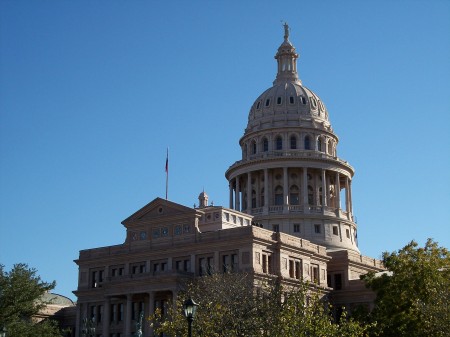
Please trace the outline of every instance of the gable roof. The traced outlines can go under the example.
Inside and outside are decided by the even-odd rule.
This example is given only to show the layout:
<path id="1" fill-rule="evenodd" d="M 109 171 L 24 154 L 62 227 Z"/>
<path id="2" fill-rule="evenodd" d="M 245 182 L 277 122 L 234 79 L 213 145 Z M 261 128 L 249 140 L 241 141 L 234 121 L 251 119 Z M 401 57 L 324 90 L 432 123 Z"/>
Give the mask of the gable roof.
<path id="1" fill-rule="evenodd" d="M 202 214 L 203 212 L 198 210 L 181 205 L 174 202 L 170 201 L 157 197 L 152 201 L 121 222 L 125 227 L 138 223 L 149 223 L 156 220 L 157 221 L 163 218 L 168 220 L 182 216 L 191 215 Z"/>

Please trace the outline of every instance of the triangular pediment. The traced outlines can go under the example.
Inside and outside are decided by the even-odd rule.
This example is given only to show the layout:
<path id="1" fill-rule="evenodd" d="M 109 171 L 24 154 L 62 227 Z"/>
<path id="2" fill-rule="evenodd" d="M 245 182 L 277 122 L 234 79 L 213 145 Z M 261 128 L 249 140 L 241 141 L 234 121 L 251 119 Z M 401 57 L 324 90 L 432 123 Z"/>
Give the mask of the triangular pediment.
<path id="1" fill-rule="evenodd" d="M 123 221 L 122 220 L 122 224 L 127 227 L 133 224 L 137 223 L 141 224 L 146 223 L 159 222 L 162 218 L 166 219 L 179 217 L 182 216 L 191 216 L 197 214 L 196 210 L 161 198 L 156 198 Z"/>

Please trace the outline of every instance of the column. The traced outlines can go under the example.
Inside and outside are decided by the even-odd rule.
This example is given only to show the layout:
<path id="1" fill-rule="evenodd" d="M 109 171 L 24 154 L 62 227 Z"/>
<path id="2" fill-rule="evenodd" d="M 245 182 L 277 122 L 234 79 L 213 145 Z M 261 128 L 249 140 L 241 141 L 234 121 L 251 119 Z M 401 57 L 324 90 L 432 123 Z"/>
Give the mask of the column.
<path id="1" fill-rule="evenodd" d="M 319 179 L 319 175 L 320 174 L 316 173 L 314 175 L 314 188 L 315 198 L 314 203 L 315 201 L 315 206 L 319 206 L 321 202 L 320 197 L 320 192 Z"/>
<path id="2" fill-rule="evenodd" d="M 251 172 L 248 172 L 247 175 L 247 213 L 249 214 L 253 213 L 251 212 L 252 206 L 252 194 L 251 177 Z"/>
<path id="3" fill-rule="evenodd" d="M 177 307 L 177 301 L 178 295 L 178 291 L 175 289 L 176 290 L 172 290 L 172 301 L 173 309 L 176 313 Z"/>
<path id="4" fill-rule="evenodd" d="M 235 197 L 235 210 L 240 211 L 240 191 L 239 176 L 237 176 L 236 179 Z"/>
<path id="5" fill-rule="evenodd" d="M 229 207 L 230 209 L 234 209 L 233 204 L 233 188 L 232 181 L 230 181 L 229 184 Z"/>
<path id="6" fill-rule="evenodd" d="M 125 337 L 131 337 L 131 329 L 132 303 L 132 296 L 131 294 L 127 294 L 126 308 L 125 321 Z"/>
<path id="7" fill-rule="evenodd" d="M 339 172 L 336 172 L 336 178 L 335 176 L 336 184 L 336 207 L 339 212 L 340 206 L 340 187 Z"/>
<path id="8" fill-rule="evenodd" d="M 326 175 L 326 191 L 327 205 L 330 205 L 331 207 L 331 203 L 330 186 L 330 176 L 328 175 Z"/>
<path id="9" fill-rule="evenodd" d="M 346 194 L 345 192 L 346 202 L 345 200 L 346 208 L 346 212 L 349 212 L 349 179 L 346 175 L 345 180 L 345 186 Z"/>
<path id="10" fill-rule="evenodd" d="M 76 332 L 75 337 L 80 337 L 81 335 L 81 331 L 80 333 L 81 327 L 81 320 L 82 322 L 81 315 L 81 303 L 79 303 L 77 304 L 76 313 L 76 325 L 75 330 Z"/>
<path id="11" fill-rule="evenodd" d="M 304 211 L 305 213 L 309 213 L 308 196 L 308 184 L 307 173 L 307 169 L 305 166 L 303 169 L 303 182 L 302 186 L 303 202 Z"/>
<path id="12" fill-rule="evenodd" d="M 146 316 L 149 317 L 147 316 L 153 315 L 155 310 L 154 305 L 154 292 L 149 292 L 148 295 L 148 302 L 147 309 L 148 311 Z M 144 335 L 148 337 L 154 336 L 153 335 L 153 329 L 147 324 L 142 324 L 144 325 L 144 329 L 146 329 L 147 333 Z M 105 336 L 103 337 L 107 337 L 109 336 Z"/>
<path id="13" fill-rule="evenodd" d="M 321 169 L 322 179 L 322 205 L 323 207 L 327 206 L 327 189 L 326 178 L 326 174 L 325 169 Z"/>
<path id="14" fill-rule="evenodd" d="M 285 209 L 287 210 L 287 206 L 289 205 L 289 197 L 288 193 L 289 189 L 288 176 L 288 169 L 287 167 L 283 167 L 283 204 Z"/>
<path id="15" fill-rule="evenodd" d="M 256 175 L 255 179 L 255 183 L 256 199 L 256 207 L 261 207 L 264 205 L 261 205 L 261 200 L 260 198 L 261 194 L 260 181 L 260 177 L 261 173 L 259 171 Z"/>
<path id="16" fill-rule="evenodd" d="M 265 212 L 269 211 L 268 210 L 269 200 L 269 181 L 268 168 L 264 169 L 264 208 Z"/>
<path id="17" fill-rule="evenodd" d="M 352 197 L 352 189 L 351 184 L 352 180 L 349 179 L 348 184 L 349 201 L 349 211 L 352 215 L 353 214 Z"/>
<path id="18" fill-rule="evenodd" d="M 104 314 L 102 326 L 102 335 L 105 336 L 109 336 L 110 332 L 109 334 L 110 320 L 111 322 L 110 314 L 111 304 L 110 297 L 106 297 L 104 303 Z"/>

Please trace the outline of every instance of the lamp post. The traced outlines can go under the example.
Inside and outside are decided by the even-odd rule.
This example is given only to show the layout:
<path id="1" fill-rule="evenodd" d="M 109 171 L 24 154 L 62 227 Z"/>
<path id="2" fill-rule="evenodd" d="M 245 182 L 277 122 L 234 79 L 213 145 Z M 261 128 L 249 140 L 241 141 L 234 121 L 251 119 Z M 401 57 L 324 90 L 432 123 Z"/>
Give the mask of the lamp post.
<path id="1" fill-rule="evenodd" d="M 0 337 L 6 337 L 7 335 L 7 328 L 3 326 L 0 331 Z"/>
<path id="2" fill-rule="evenodd" d="M 188 298 L 184 303 L 184 314 L 188 322 L 188 337 L 192 337 L 192 323 L 194 319 L 198 306 L 198 304 L 194 302 L 191 298 Z"/>

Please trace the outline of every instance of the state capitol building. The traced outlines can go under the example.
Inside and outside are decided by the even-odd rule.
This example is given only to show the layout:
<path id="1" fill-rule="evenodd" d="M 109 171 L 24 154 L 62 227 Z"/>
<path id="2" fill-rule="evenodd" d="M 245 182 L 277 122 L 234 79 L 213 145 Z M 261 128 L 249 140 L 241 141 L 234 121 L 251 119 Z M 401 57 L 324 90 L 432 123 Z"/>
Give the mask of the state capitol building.
<path id="1" fill-rule="evenodd" d="M 81 336 L 80 327 L 84 318 L 95 318 L 97 334 L 103 337 L 132 337 L 140 311 L 147 316 L 176 298 L 181 282 L 189 278 L 199 277 L 211 272 L 240 271 L 248 273 L 255 281 L 277 279 L 286 286 L 296 285 L 303 279 L 331 296 L 335 305 L 351 308 L 357 305 L 371 306 L 375 297 L 374 293 L 365 287 L 358 277 L 370 271 L 383 271 L 383 266 L 379 260 L 361 255 L 358 247 L 357 228 L 352 207 L 352 189 L 353 167 L 338 155 L 338 136 L 334 133 L 326 106 L 316 93 L 304 86 L 298 75 L 297 68 L 298 53 L 289 38 L 289 27 L 285 23 L 284 38 L 276 53 L 277 72 L 273 85 L 262 93 L 251 106 L 245 131 L 239 142 L 243 155 L 226 170 L 225 175 L 229 183 L 229 207 L 210 205 L 205 191 L 199 195 L 198 207 L 191 208 L 160 198 L 155 199 L 121 222 L 126 229 L 125 243 L 112 246 L 82 250 L 76 262 L 79 269 L 78 289 L 74 292 L 77 297 L 76 336 Z M 149 325 L 144 325 L 143 336 L 149 337 L 153 335 Z"/>

